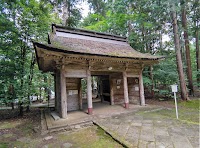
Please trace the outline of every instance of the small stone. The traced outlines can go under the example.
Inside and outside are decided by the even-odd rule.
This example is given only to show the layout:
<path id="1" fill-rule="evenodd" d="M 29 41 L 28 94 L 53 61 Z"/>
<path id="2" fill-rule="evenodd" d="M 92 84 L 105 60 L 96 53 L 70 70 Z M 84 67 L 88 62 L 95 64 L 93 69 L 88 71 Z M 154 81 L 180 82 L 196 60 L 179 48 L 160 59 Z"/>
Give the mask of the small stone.
<path id="1" fill-rule="evenodd" d="M 43 139 L 46 140 L 46 141 L 52 139 L 54 137 L 52 136 L 48 136 Z"/>
<path id="2" fill-rule="evenodd" d="M 70 143 L 64 143 L 63 146 L 65 148 L 69 148 L 73 145 Z"/>
<path id="3" fill-rule="evenodd" d="M 75 127 L 73 128 L 78 129 L 82 127 L 79 125 L 75 125 Z"/>

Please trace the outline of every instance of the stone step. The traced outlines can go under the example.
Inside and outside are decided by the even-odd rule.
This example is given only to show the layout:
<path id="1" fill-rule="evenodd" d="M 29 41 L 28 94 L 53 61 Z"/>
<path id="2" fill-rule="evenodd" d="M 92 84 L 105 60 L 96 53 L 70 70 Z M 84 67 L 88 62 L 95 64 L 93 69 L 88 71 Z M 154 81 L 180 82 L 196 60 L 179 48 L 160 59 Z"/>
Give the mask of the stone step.
<path id="1" fill-rule="evenodd" d="M 56 112 L 51 112 L 51 116 L 52 116 L 54 120 L 59 120 L 60 118 L 57 114 Z"/>

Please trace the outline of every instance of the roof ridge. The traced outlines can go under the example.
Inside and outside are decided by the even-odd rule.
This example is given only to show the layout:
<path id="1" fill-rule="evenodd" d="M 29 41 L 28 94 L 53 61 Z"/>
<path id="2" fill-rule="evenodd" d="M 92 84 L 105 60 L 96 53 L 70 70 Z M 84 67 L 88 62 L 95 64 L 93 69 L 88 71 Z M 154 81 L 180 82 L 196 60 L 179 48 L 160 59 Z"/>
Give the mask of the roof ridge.
<path id="1" fill-rule="evenodd" d="M 115 40 L 120 41 L 127 42 L 127 38 L 122 36 L 112 34 L 99 32 L 90 30 L 88 30 L 80 28 L 75 28 L 64 26 L 59 25 L 55 24 L 52 24 L 52 31 L 53 33 L 55 28 L 55 31 L 66 32 L 77 34 L 88 36 L 90 36 L 100 38 Z"/>

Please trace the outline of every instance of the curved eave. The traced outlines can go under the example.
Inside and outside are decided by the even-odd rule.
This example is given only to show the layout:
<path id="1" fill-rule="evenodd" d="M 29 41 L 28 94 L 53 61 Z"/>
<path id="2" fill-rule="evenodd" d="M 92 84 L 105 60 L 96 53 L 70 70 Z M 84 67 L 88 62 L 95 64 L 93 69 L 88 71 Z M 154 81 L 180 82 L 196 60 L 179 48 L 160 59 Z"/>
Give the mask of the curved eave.
<path id="1" fill-rule="evenodd" d="M 117 56 L 107 55 L 97 54 L 89 53 L 77 52 L 73 51 L 65 50 L 55 47 L 51 46 L 52 45 L 47 45 L 36 42 L 33 42 L 33 43 L 35 50 L 36 50 L 36 46 L 40 48 L 41 48 L 51 51 L 63 53 L 78 55 L 96 56 L 101 57 L 117 58 L 124 59 L 140 60 L 144 60 L 157 61 L 162 60 L 166 57 L 157 57 L 153 58 L 135 57 L 127 57 Z M 38 58 L 37 50 L 36 52 L 37 60 Z"/>

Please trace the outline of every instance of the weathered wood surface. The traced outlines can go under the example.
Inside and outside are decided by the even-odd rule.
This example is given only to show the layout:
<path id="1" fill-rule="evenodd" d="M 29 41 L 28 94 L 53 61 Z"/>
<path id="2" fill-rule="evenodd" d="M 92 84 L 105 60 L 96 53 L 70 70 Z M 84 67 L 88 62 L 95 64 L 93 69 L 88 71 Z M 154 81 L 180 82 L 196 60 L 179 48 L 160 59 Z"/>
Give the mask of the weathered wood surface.
<path id="1" fill-rule="evenodd" d="M 88 114 L 92 114 L 92 107 L 93 109 L 92 100 L 92 94 L 91 79 L 91 74 L 90 70 L 87 70 L 87 96 L 88 110 Z"/>
<path id="2" fill-rule="evenodd" d="M 61 68 L 60 77 L 60 82 L 61 86 L 60 91 L 61 89 L 61 117 L 63 118 L 67 118 L 67 100 L 66 85 L 66 80 L 65 76 L 64 67 Z"/>
<path id="3" fill-rule="evenodd" d="M 124 96 L 125 108 L 128 108 L 129 100 L 128 92 L 128 88 L 127 75 L 126 71 L 124 71 L 123 74 L 123 78 L 124 92 Z"/>
<path id="4" fill-rule="evenodd" d="M 139 77 L 139 84 L 140 98 L 140 103 L 143 107 L 145 105 L 145 101 L 144 92 L 143 79 L 142 74 L 142 70 Z"/>
<path id="5" fill-rule="evenodd" d="M 79 87 L 80 79 L 78 78 L 66 78 L 66 83 L 67 97 L 68 101 L 67 99 L 67 107 L 68 111 L 79 110 L 79 89 L 80 85 Z"/>
<path id="6" fill-rule="evenodd" d="M 139 79 L 138 78 L 134 78 L 130 77 L 132 78 L 128 78 L 128 90 L 129 98 L 129 102 L 135 104 L 139 104 L 140 103 L 139 98 L 139 86 L 138 82 L 139 84 Z"/>
<path id="7" fill-rule="evenodd" d="M 39 64 L 44 71 L 54 71 L 56 63 L 57 64 L 61 62 L 62 60 L 61 64 L 64 65 L 69 68 L 80 69 L 85 69 L 85 71 L 88 67 L 88 61 L 90 61 L 90 70 L 93 71 L 105 71 L 122 72 L 125 70 L 125 66 L 127 63 L 127 72 L 130 71 L 134 72 L 138 75 L 142 67 L 140 66 L 143 64 L 147 66 L 157 63 L 158 63 L 158 60 L 137 59 L 121 58 L 117 58 L 102 56 L 98 56 L 90 55 L 92 56 L 81 54 L 68 54 L 57 52 L 46 50 L 43 49 L 38 47 L 37 51 L 39 56 L 38 59 Z M 108 70 L 109 67 L 112 67 L 112 70 Z"/>

